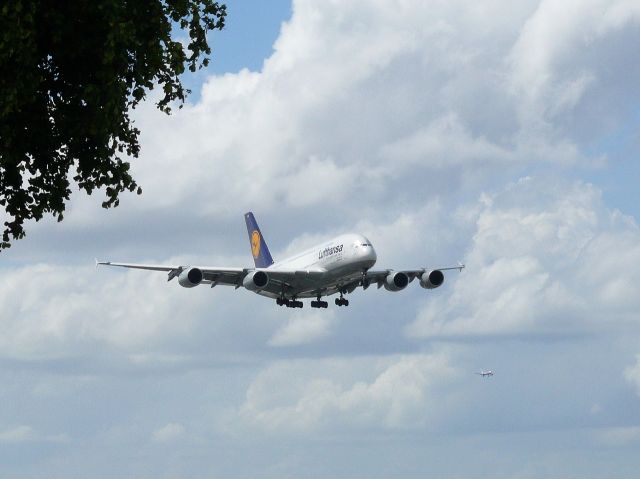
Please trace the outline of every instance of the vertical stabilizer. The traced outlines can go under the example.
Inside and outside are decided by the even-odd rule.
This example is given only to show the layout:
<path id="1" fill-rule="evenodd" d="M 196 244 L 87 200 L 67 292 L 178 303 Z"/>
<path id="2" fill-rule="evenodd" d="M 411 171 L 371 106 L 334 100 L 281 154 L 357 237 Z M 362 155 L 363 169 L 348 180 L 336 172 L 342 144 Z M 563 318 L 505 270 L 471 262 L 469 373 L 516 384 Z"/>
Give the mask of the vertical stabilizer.
<path id="1" fill-rule="evenodd" d="M 252 212 L 245 213 L 245 219 L 251 247 L 251 250 L 254 260 L 256 268 L 266 268 L 273 264 L 273 260 L 271 256 L 268 248 Z"/>

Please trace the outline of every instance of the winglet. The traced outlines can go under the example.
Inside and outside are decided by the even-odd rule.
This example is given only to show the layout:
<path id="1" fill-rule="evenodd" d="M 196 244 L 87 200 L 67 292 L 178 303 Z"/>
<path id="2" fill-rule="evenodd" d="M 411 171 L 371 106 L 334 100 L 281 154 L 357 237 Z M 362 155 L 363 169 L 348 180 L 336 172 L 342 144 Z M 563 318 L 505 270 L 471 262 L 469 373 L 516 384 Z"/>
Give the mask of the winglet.
<path id="1" fill-rule="evenodd" d="M 96 269 L 97 269 L 99 265 L 109 265 L 112 263 L 109 261 L 99 261 L 96 257 L 95 261 L 95 265 Z"/>
<path id="2" fill-rule="evenodd" d="M 245 219 L 250 242 L 252 254 L 254 259 L 255 265 L 258 268 L 265 268 L 271 266 L 274 262 L 271 256 L 268 248 L 253 214 L 252 212 L 247 212 L 245 215 Z"/>
<path id="3" fill-rule="evenodd" d="M 465 264 L 464 264 L 460 262 L 458 262 L 458 268 L 461 273 L 463 268 L 464 269 L 465 268 Z"/>

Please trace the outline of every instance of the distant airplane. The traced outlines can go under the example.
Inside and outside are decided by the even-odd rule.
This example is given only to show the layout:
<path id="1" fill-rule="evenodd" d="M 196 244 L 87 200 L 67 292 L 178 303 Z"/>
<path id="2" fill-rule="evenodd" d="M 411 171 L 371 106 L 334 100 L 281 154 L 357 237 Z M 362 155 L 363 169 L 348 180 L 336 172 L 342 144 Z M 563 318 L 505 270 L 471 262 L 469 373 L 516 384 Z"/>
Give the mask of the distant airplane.
<path id="1" fill-rule="evenodd" d="M 494 372 L 490 370 L 485 371 L 483 370 L 480 371 L 475 373 L 483 377 L 490 377 L 494 375 Z"/>
<path id="2" fill-rule="evenodd" d="M 96 261 L 96 265 L 105 265 L 168 272 L 168 282 L 177 276 L 180 286 L 189 288 L 204 284 L 233 286 L 237 289 L 241 287 L 261 295 L 275 299 L 278 305 L 296 308 L 303 308 L 302 298 L 317 298 L 310 303 L 312 308 L 327 308 L 328 302 L 321 300 L 323 296 L 339 294 L 335 301 L 336 306 L 349 306 L 349 301 L 343 295 L 353 292 L 359 286 L 366 290 L 373 283 L 390 291 L 401 291 L 417 277 L 422 288 L 431 289 L 439 287 L 444 281 L 443 271 L 457 269 L 461 271 L 465 265 L 429 270 L 424 268 L 412 270 L 396 271 L 388 269 L 372 271 L 377 255 L 370 241 L 364 236 L 357 234 L 342 235 L 277 263 L 274 262 L 252 212 L 247 212 L 245 217 L 255 268 L 213 267 L 176 265 L 171 266 L 107 262 Z"/>

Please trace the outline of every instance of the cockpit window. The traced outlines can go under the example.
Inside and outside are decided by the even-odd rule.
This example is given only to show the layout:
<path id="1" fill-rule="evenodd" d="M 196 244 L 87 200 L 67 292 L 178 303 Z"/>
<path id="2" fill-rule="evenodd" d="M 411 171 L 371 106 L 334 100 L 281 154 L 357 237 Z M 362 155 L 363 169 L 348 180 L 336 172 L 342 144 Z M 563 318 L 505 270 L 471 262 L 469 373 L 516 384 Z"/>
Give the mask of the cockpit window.
<path id="1" fill-rule="evenodd" d="M 369 243 L 362 243 L 361 246 L 365 247 L 369 246 L 373 246 Z"/>

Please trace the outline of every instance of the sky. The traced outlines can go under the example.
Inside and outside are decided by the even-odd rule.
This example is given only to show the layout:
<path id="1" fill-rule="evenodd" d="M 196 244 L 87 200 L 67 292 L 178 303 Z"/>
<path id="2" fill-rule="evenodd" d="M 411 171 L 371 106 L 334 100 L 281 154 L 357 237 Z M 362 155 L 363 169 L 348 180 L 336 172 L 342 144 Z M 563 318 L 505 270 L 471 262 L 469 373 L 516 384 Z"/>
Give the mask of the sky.
<path id="1" fill-rule="evenodd" d="M 639 163 L 640 137 L 640 65 L 635 60 L 640 42 L 640 2 L 627 0 L 487 1 L 378 0 L 265 2 L 230 1 L 227 30 L 213 33 L 213 65 L 185 81 L 194 92 L 184 107 L 168 117 L 154 109 L 154 94 L 134 112 L 143 151 L 130 167 L 144 194 L 123 196 L 119 208 L 103 211 L 99 194 L 74 193 L 63 223 L 47 220 L 27 225 L 27 236 L 0 256 L 0 477 L 276 478 L 443 477 L 468 478 L 635 478 L 640 464 L 640 294 Z M 351 293 L 349 308 L 287 309 L 247 291 L 221 287 L 184 289 L 161 274 L 94 267 L 94 260 L 243 267 L 252 265 L 243 214 L 253 210 L 275 260 L 338 234 L 354 231 L 366 235 L 376 248 L 379 268 L 433 268 L 466 263 L 464 272 L 447 272 L 443 287 L 426 291 L 414 283 L 397 294 L 372 288 Z M 491 368 L 496 375 L 485 380 L 474 373 Z"/>

